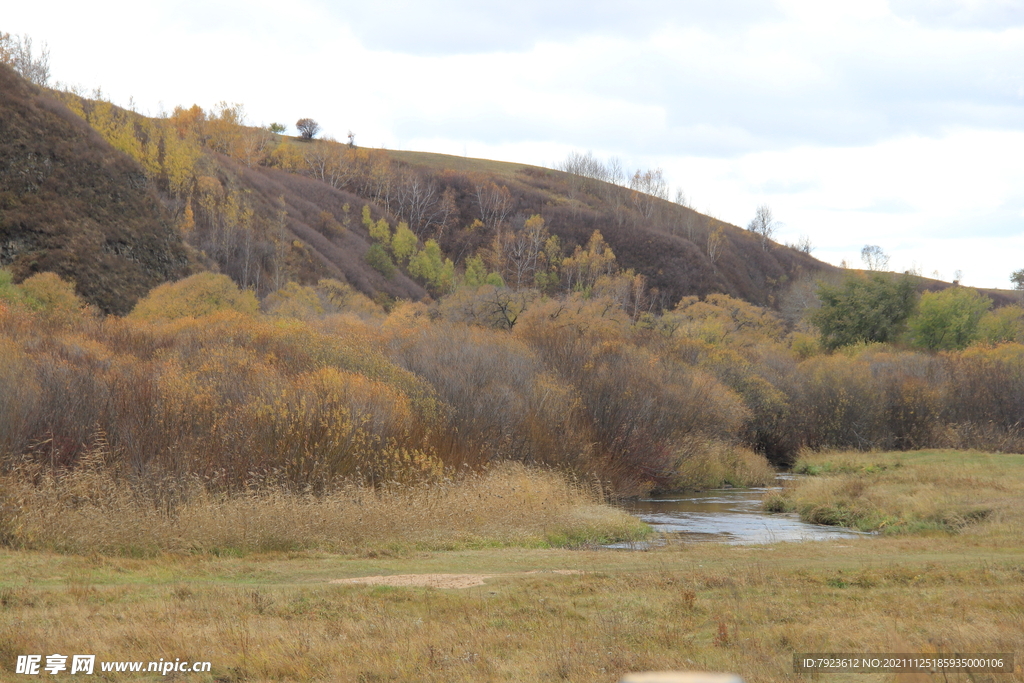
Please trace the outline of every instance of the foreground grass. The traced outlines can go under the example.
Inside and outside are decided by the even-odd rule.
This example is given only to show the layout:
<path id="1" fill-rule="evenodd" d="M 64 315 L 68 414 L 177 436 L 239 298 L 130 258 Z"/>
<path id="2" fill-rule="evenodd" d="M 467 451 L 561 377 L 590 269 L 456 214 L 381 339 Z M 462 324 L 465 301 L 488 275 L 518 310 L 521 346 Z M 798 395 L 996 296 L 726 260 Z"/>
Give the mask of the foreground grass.
<path id="1" fill-rule="evenodd" d="M 7 547 L 64 552 L 150 556 L 164 552 L 223 555 L 315 549 L 338 552 L 405 552 L 420 549 L 448 549 L 513 545 L 527 547 L 573 547 L 642 539 L 651 532 L 647 526 L 622 511 L 601 503 L 601 492 L 552 472 L 511 465 L 498 467 L 483 475 L 467 475 L 455 480 L 375 489 L 352 484 L 325 495 L 303 495 L 267 484 L 247 493 L 212 494 L 201 486 L 182 486 L 174 482 L 141 490 L 114 477 L 105 467 L 88 465 L 59 475 L 15 473 L 0 479 L 0 538 Z"/>
<path id="2" fill-rule="evenodd" d="M 551 681 L 614 682 L 626 671 L 675 669 L 737 672 L 749 683 L 793 681 L 792 655 L 803 652 L 1024 652 L 1024 523 L 1019 506 L 994 498 L 991 513 L 955 533 L 904 534 L 828 542 L 756 546 L 672 545 L 646 552 L 497 547 L 443 551 L 418 549 L 410 542 L 392 550 L 366 543 L 339 553 L 305 550 L 222 557 L 207 554 L 159 553 L 145 558 L 0 550 L 0 680 L 25 680 L 13 673 L 13 663 L 20 654 L 89 653 L 101 660 L 211 660 L 213 672 L 179 677 L 191 681 Z M 458 590 L 329 583 L 351 577 L 418 573 L 499 574 L 480 586 Z M 955 466 L 957 453 L 904 454 L 899 468 L 884 455 L 839 456 L 821 460 L 840 476 L 870 476 L 946 460 Z M 1006 491 L 1015 491 L 1023 476 L 1013 460 L 997 461 Z M 928 676 L 858 675 L 845 678 L 861 682 L 924 681 Z M 935 677 L 945 683 L 989 683 L 995 675 Z M 888 478 L 868 479 L 861 493 L 866 497 Z M 986 496 L 988 478 L 963 480 Z M 966 462 L 987 463 L 983 454 L 961 454 Z M 109 680 L 141 680 L 136 676 L 108 674 Z M 1024 680 L 1019 670 L 999 680 Z M 952 496 L 959 480 L 945 480 Z M 549 570 L 577 570 L 580 574 L 557 574 Z"/>
<path id="3" fill-rule="evenodd" d="M 0 559 L 0 680 L 14 680 L 13 663 L 18 654 L 90 653 L 102 660 L 204 659 L 213 663 L 212 674 L 187 676 L 198 681 L 340 680 L 347 681 L 615 681 L 627 670 L 700 669 L 740 672 L 749 683 L 793 680 L 792 655 L 801 652 L 1020 652 L 1024 646 L 1024 551 L 1019 547 L 951 537 L 942 539 L 892 538 L 751 547 L 679 546 L 648 552 L 495 549 L 416 553 L 392 558 L 299 553 L 227 558 L 168 556 L 144 559 L 2 551 Z M 482 586 L 460 590 L 328 584 L 333 578 L 416 572 L 507 573 Z M 544 574 L 549 569 L 582 569 L 579 575 Z M 861 676 L 858 681 L 892 681 L 892 676 Z M 1022 680 L 1019 672 L 1002 679 Z M 994 679 L 976 675 L 975 683 Z"/>
<path id="4" fill-rule="evenodd" d="M 1022 523 L 1024 519 L 1024 455 L 983 453 L 974 451 L 928 450 L 924 451 L 893 453 L 805 453 L 795 465 L 793 471 L 810 476 L 788 484 L 784 491 L 766 501 L 767 508 L 778 511 L 797 511 L 805 521 L 888 533 L 965 532 L 982 520 L 989 520 L 995 527 Z"/>

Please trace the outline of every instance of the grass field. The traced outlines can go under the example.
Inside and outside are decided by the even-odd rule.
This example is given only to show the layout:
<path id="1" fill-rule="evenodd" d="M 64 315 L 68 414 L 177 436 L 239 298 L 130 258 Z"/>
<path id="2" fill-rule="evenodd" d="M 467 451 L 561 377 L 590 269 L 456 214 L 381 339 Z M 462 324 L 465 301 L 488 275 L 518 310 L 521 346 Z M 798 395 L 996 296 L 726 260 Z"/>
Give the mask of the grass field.
<path id="1" fill-rule="evenodd" d="M 1024 519 L 1024 455 L 983 453 L 975 451 L 926 450 L 901 453 L 805 453 L 794 465 L 794 472 L 811 475 L 768 501 L 770 509 L 798 511 L 805 521 L 854 527 L 861 530 L 894 533 L 956 532 L 987 519 L 993 523 L 988 528 L 1020 524 Z"/>
<path id="2" fill-rule="evenodd" d="M 506 177 L 513 177 L 522 170 L 527 169 L 544 172 L 555 173 L 559 172 L 527 164 L 436 153 L 396 150 L 384 150 L 392 159 L 435 170 L 451 170 L 467 173 L 484 172 Z"/>
<path id="3" fill-rule="evenodd" d="M 793 681 L 792 656 L 802 652 L 1024 652 L 1024 526 L 1012 501 L 993 500 L 991 513 L 950 530 L 907 526 L 901 533 L 830 542 L 755 546 L 673 545 L 649 551 L 507 547 L 438 551 L 403 544 L 391 551 L 369 546 L 340 554 L 306 550 L 223 557 L 166 553 L 147 558 L 0 550 L 0 680 L 28 680 L 12 672 L 19 654 L 96 654 L 99 660 L 209 660 L 212 673 L 181 675 L 178 680 L 213 681 L 325 680 L 356 681 L 616 681 L 624 671 L 694 669 L 737 672 L 748 681 Z M 862 497 L 885 500 L 872 492 L 911 470 L 996 469 L 1009 495 L 1021 484 L 1020 456 L 933 452 L 832 457 L 832 472 L 868 465 L 861 473 L 821 474 L 800 483 L 814 486 L 833 477 L 863 476 Z M 480 574 L 492 577 L 462 589 L 329 583 L 337 579 L 406 574 Z M 819 675 L 820 680 L 925 681 L 925 675 Z M 944 483 L 989 496 L 989 481 L 979 472 Z M 1015 674 L 934 677 L 946 681 L 1023 680 Z"/>

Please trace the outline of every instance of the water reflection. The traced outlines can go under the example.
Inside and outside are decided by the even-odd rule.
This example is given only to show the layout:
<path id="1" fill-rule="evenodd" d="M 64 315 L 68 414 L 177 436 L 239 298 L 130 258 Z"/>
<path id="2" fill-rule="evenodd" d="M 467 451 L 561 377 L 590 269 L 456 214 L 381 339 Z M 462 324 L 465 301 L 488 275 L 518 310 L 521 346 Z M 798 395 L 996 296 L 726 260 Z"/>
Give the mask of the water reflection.
<path id="1" fill-rule="evenodd" d="M 728 489 L 678 495 L 655 496 L 625 503 L 624 507 L 661 532 L 683 541 L 712 541 L 736 544 L 751 544 L 787 541 L 811 541 L 858 537 L 866 534 L 845 528 L 822 526 L 805 523 L 794 513 L 767 513 L 761 510 L 762 497 L 770 488 Z"/>

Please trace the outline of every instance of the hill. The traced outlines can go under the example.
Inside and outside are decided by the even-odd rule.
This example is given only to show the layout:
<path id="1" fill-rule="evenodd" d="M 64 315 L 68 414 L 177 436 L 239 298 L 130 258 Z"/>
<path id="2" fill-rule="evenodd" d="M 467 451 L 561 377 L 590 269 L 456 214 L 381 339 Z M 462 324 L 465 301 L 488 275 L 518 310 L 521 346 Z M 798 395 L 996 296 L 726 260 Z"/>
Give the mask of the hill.
<path id="1" fill-rule="evenodd" d="M 551 294 L 583 286 L 565 267 L 566 259 L 584 259 L 595 244 L 614 253 L 614 270 L 632 277 L 634 308 L 664 311 L 686 297 L 722 293 L 783 312 L 787 320 L 795 319 L 813 279 L 841 271 L 806 254 L 667 200 L 657 186 L 513 163 L 429 153 L 359 148 L 329 140 L 301 140 L 245 125 L 241 107 L 224 105 L 217 111 L 177 108 L 168 118 L 152 119 L 76 93 L 39 90 L 4 68 L 0 74 L 0 150 L 10 162 L 0 174 L 0 264 L 12 267 L 18 280 L 40 270 L 52 270 L 76 282 L 79 293 L 105 311 L 124 313 L 151 286 L 199 267 L 218 269 L 263 298 L 289 281 L 312 285 L 325 277 L 343 281 L 380 302 L 444 295 L 476 257 L 513 288 L 534 287 Z M 433 277 L 412 265 L 413 256 L 433 241 L 439 250 L 435 271 L 450 259 L 450 275 Z M 414 253 L 399 258 L 374 242 L 391 239 L 403 222 L 415 237 Z M 526 229 L 531 215 L 542 218 L 542 231 Z M 1004 292 L 989 292 L 998 305 L 1010 301 Z M 943 288 L 949 284 L 921 281 L 924 289 Z M 625 278 L 611 285 L 623 290 Z"/>
<path id="2" fill-rule="evenodd" d="M 19 280 L 37 272 L 52 271 L 76 283 L 78 294 L 107 313 L 127 313 L 139 298 L 160 282 L 188 275 L 195 262 L 141 166 L 116 150 L 61 103 L 0 64 L 0 200 L 0 264 L 11 269 Z"/>
<path id="3" fill-rule="evenodd" d="M 773 242 L 763 245 L 758 235 L 658 197 L 619 184 L 556 170 L 524 165 L 417 152 L 385 152 L 394 164 L 428 176 L 448 178 L 448 186 L 457 185 L 452 180 L 470 180 L 476 190 L 482 178 L 508 188 L 513 205 L 509 213 L 542 215 L 551 233 L 559 236 L 567 253 L 586 242 L 594 230 L 599 230 L 616 255 L 620 266 L 644 275 L 649 286 L 657 290 L 663 307 L 674 305 L 683 296 L 722 292 L 763 306 L 778 307 L 781 294 L 803 275 L 838 270 L 804 253 Z M 458 231 L 441 244 L 458 253 L 483 246 L 490 235 L 471 236 Z M 466 218 L 478 218 L 480 198 L 471 196 L 460 204 Z"/>
<path id="4" fill-rule="evenodd" d="M 305 141 L 281 138 L 278 149 L 269 156 L 268 165 L 313 178 L 371 205 L 375 217 L 380 215 L 393 224 L 404 221 L 422 241 L 433 238 L 456 265 L 464 267 L 467 259 L 478 254 L 503 276 L 502 243 L 519 238 L 530 215 L 542 216 L 547 233 L 557 237 L 561 256 L 570 257 L 577 248 L 585 248 L 596 230 L 616 255 L 618 267 L 642 275 L 656 308 L 671 307 L 684 296 L 722 292 L 764 306 L 778 307 L 782 295 L 792 283 L 806 275 L 838 270 L 802 252 L 772 242 L 765 246 L 758 236 L 685 207 L 621 185 L 536 166 L 431 153 L 354 148 L 331 141 Z M 334 211 L 333 216 L 369 243 L 369 233 Z"/>
<path id="5" fill-rule="evenodd" d="M 76 93 L 40 90 L 3 69 L 3 154 L 12 161 L 3 177 L 1 264 L 12 267 L 18 280 L 40 270 L 52 270 L 76 282 L 79 292 L 106 312 L 126 312 L 143 292 L 159 282 L 183 275 L 196 264 L 222 271 L 263 298 L 290 280 L 310 285 L 325 277 L 340 280 L 381 301 L 442 295 L 452 283 L 410 273 L 409 258 L 393 269 L 368 260 L 374 241 L 369 228 L 384 220 L 393 232 L 404 221 L 415 235 L 420 250 L 432 239 L 457 273 L 475 256 L 508 281 L 510 252 L 522 246 L 524 225 L 534 214 L 544 220 L 544 238 L 556 237 L 545 253 L 524 278 L 521 262 L 515 286 L 534 286 L 543 279 L 549 293 L 572 286 L 559 271 L 562 260 L 586 248 L 597 231 L 614 254 L 618 270 L 641 276 L 645 308 L 670 308 L 684 296 L 720 292 L 776 308 L 788 285 L 806 275 L 833 269 L 806 254 L 772 243 L 766 249 L 752 233 L 629 187 L 535 166 L 435 154 L 357 148 L 327 140 L 303 141 L 245 125 L 239 108 L 226 106 L 217 111 L 177 108 L 171 116 L 155 120 Z"/>

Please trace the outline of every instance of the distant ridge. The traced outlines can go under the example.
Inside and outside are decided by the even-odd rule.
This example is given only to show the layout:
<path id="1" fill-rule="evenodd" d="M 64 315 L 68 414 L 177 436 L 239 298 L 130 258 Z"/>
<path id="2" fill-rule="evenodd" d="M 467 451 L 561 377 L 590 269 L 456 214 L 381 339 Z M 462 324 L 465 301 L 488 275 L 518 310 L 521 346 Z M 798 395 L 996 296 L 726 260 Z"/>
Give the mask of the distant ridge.
<path id="1" fill-rule="evenodd" d="M 99 104 L 72 94 L 41 90 L 0 65 L 0 241 L 0 265 L 11 269 L 19 280 L 39 271 L 52 271 L 75 282 L 79 294 L 106 313 L 126 313 L 151 287 L 201 269 L 220 270 L 262 298 L 289 280 L 310 285 L 325 277 L 343 281 L 379 301 L 420 300 L 439 292 L 403 265 L 386 274 L 367 260 L 373 241 L 366 220 L 409 224 L 420 246 L 432 239 L 460 273 L 472 257 L 492 258 L 500 238 L 520 232 L 528 216 L 538 215 L 566 258 L 598 232 L 614 253 L 618 267 L 642 276 L 651 311 L 672 308 L 684 297 L 722 293 L 782 311 L 805 297 L 819 276 L 837 277 L 843 271 L 800 250 L 773 242 L 679 204 L 596 179 L 530 165 L 423 152 L 364 149 L 327 140 L 305 141 L 242 125 L 225 113 L 180 110 L 206 127 L 190 131 L 196 155 L 187 189 L 171 191 L 167 179 L 154 174 L 154 157 L 144 163 L 109 145 L 82 117 Z M 114 120 L 135 134 L 151 155 L 164 153 L 149 136 L 184 124 L 174 119 L 151 119 L 114 107 Z M 263 145 L 256 157 L 238 151 L 255 138 Z M 1010 303 L 1011 294 L 995 290 L 986 292 L 999 304 Z M 942 289 L 949 284 L 921 279 L 920 289 Z"/>

